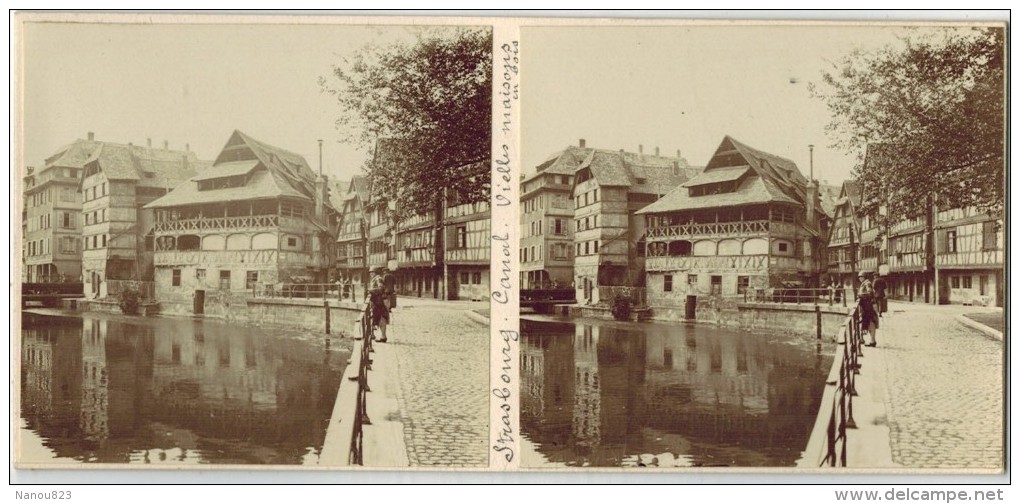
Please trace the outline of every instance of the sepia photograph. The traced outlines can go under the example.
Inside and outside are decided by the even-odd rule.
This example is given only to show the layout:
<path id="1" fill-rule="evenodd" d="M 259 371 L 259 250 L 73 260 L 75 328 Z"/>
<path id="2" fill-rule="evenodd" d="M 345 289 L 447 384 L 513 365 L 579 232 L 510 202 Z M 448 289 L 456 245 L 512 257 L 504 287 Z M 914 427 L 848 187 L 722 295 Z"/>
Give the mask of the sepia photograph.
<path id="1" fill-rule="evenodd" d="M 924 472 L 998 474 L 1006 470 L 1005 260 L 1005 24 L 765 22 L 521 25 L 521 86 L 520 263 L 522 468 L 783 469 L 802 471 Z"/>
<path id="2" fill-rule="evenodd" d="M 14 463 L 20 468 L 305 466 L 327 468 L 488 468 L 490 144 L 493 33 L 489 26 L 357 19 L 238 16 L 91 15 L 18 13 L 13 21 L 15 156 L 11 196 L 21 213 L 12 218 L 14 287 L 20 303 L 12 306 Z"/>

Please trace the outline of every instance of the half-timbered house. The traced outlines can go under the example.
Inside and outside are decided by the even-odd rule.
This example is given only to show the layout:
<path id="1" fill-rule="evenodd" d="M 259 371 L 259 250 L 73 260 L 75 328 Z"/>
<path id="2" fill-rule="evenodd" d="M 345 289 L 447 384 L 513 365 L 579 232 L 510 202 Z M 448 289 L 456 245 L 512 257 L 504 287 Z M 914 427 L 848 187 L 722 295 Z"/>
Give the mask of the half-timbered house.
<path id="1" fill-rule="evenodd" d="M 146 206 L 155 211 L 155 269 L 156 292 L 162 310 L 204 313 L 206 302 L 228 307 L 231 300 L 259 288 L 272 289 L 286 282 L 326 282 L 333 262 L 336 224 L 335 211 L 329 203 L 327 179 L 313 173 L 302 156 L 261 142 L 239 131 L 234 131 L 212 166 L 173 189 L 169 194 Z"/>
<path id="2" fill-rule="evenodd" d="M 170 150 L 166 142 L 162 148 L 153 148 L 149 140 L 146 147 L 102 142 L 83 164 L 80 182 L 82 197 L 82 267 L 86 297 L 101 298 L 118 294 L 124 289 L 141 287 L 138 282 L 153 282 L 153 211 L 147 204 L 165 195 L 174 187 L 197 173 L 203 173 L 208 163 L 199 161 L 194 152 Z M 151 296 L 151 288 L 144 288 L 146 297 Z"/>
<path id="3" fill-rule="evenodd" d="M 1004 301 L 1004 260 L 1003 221 L 996 216 L 972 207 L 942 210 L 936 214 L 935 231 L 935 266 L 938 277 L 938 290 L 940 302 L 1002 306 Z"/>
<path id="4" fill-rule="evenodd" d="M 655 155 L 646 155 L 640 146 L 638 153 L 619 152 L 597 149 L 589 150 L 575 170 L 572 191 L 574 202 L 574 286 L 578 300 L 597 304 L 603 297 L 601 290 L 609 291 L 614 287 L 634 287 L 644 282 L 644 256 L 639 251 L 639 241 L 645 230 L 645 219 L 634 214 L 640 209 L 657 200 L 692 176 L 699 169 L 690 167 L 682 157 L 661 157 L 656 149 Z"/>
<path id="5" fill-rule="evenodd" d="M 815 185 L 807 180 L 790 160 L 752 148 L 728 136 L 722 141 L 703 172 L 637 213 L 647 220 L 643 249 L 647 274 L 647 302 L 651 307 L 688 307 L 688 315 L 698 296 L 739 296 L 749 289 L 813 284 L 823 267 L 821 258 L 828 229 L 828 218 L 821 207 Z"/>
<path id="6" fill-rule="evenodd" d="M 368 178 L 364 176 L 355 176 L 350 180 L 340 196 L 339 217 L 336 252 L 336 266 L 339 280 L 359 286 L 366 284 L 369 280 L 367 263 L 367 232 L 365 211 L 370 197 L 370 186 Z"/>
<path id="7" fill-rule="evenodd" d="M 847 181 L 843 185 L 833 211 L 833 220 L 828 239 L 828 263 L 826 284 L 834 281 L 843 286 L 853 286 L 859 267 L 857 260 L 860 241 L 860 223 L 857 216 L 861 203 L 861 195 L 860 184 L 854 181 Z"/>
<path id="8" fill-rule="evenodd" d="M 448 289 L 448 299 L 463 299 L 480 300 L 487 299 L 490 291 L 489 287 L 491 220 L 489 201 L 463 201 L 456 193 L 447 195 L 444 219 L 445 241 L 444 261 L 447 269 Z"/>

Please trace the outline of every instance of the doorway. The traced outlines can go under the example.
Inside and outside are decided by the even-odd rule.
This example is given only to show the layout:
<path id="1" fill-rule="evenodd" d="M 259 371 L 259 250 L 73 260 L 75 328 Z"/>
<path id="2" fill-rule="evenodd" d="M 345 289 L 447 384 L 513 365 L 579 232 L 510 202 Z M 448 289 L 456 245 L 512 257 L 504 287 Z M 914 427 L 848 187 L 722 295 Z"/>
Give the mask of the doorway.
<path id="1" fill-rule="evenodd" d="M 205 290 L 196 290 L 194 296 L 194 303 L 193 310 L 194 314 L 199 315 L 204 314 L 204 310 Z"/>
<path id="2" fill-rule="evenodd" d="M 686 319 L 691 320 L 696 320 L 697 295 L 688 295 L 685 305 L 685 315 Z"/>

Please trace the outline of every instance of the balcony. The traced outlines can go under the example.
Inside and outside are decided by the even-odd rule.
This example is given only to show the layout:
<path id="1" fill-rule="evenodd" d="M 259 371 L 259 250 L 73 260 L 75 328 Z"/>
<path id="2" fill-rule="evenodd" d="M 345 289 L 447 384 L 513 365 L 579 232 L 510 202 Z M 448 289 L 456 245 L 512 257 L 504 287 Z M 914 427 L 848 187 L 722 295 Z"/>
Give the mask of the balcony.
<path id="1" fill-rule="evenodd" d="M 154 227 L 154 233 L 204 232 L 218 232 L 238 230 L 260 230 L 277 228 L 279 224 L 279 215 L 256 215 L 252 216 L 201 218 L 157 221 Z"/>
<path id="2" fill-rule="evenodd" d="M 855 268 L 852 268 L 849 262 L 844 261 L 842 262 L 830 262 L 827 267 L 826 272 L 833 274 L 848 274 L 853 273 Z"/>
<path id="3" fill-rule="evenodd" d="M 1003 249 L 991 249 L 989 250 L 959 251 L 954 253 L 941 253 L 936 255 L 935 259 L 937 267 L 944 268 L 954 267 L 957 268 L 973 268 L 992 267 L 1001 268 L 1003 265 Z"/>
<path id="4" fill-rule="evenodd" d="M 275 266 L 279 257 L 278 250 L 244 250 L 230 251 L 226 250 L 204 251 L 200 250 L 188 251 L 158 251 L 154 253 L 154 265 L 159 266 L 210 264 L 228 264 L 265 265 Z"/>
<path id="5" fill-rule="evenodd" d="M 647 257 L 645 264 L 646 271 L 671 271 L 701 269 L 727 269 L 764 270 L 768 268 L 789 269 L 806 269 L 805 260 L 793 257 L 770 257 L 766 255 L 743 255 L 741 256 L 690 256 L 668 257 Z"/>
<path id="6" fill-rule="evenodd" d="M 407 248 L 402 251 L 398 255 L 399 266 L 404 267 L 415 267 L 430 266 L 434 265 L 434 250 L 430 245 L 429 247 Z"/>
<path id="7" fill-rule="evenodd" d="M 925 268 L 924 254 L 921 250 L 914 252 L 902 252 L 888 255 L 888 263 L 891 271 L 923 271 Z"/>
<path id="8" fill-rule="evenodd" d="M 746 235 L 758 236 L 770 233 L 777 234 L 792 234 L 795 229 L 793 224 L 760 220 L 756 221 L 746 221 L 711 223 L 693 223 L 656 227 L 648 227 L 645 240 L 652 241 L 664 241 L 680 239 L 689 239 L 697 237 L 737 236 Z"/>

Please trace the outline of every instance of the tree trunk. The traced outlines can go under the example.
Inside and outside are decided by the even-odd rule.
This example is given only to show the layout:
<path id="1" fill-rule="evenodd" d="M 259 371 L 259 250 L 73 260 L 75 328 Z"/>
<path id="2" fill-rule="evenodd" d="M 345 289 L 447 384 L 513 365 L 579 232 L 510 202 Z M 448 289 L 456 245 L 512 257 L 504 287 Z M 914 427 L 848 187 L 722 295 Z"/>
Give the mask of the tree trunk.
<path id="1" fill-rule="evenodd" d="M 935 279 L 935 265 L 934 232 L 933 197 L 930 193 L 926 198 L 925 217 L 925 280 L 924 291 L 925 303 L 930 303 L 932 299 L 932 289 Z M 934 298 L 938 296 L 938 292 L 934 292 Z"/>
<path id="2" fill-rule="evenodd" d="M 434 204 L 434 215 L 435 231 L 434 250 L 435 277 L 437 280 L 434 285 L 434 296 L 446 301 L 447 281 L 445 270 L 445 250 L 444 199 L 442 194 L 438 195 Z"/>

